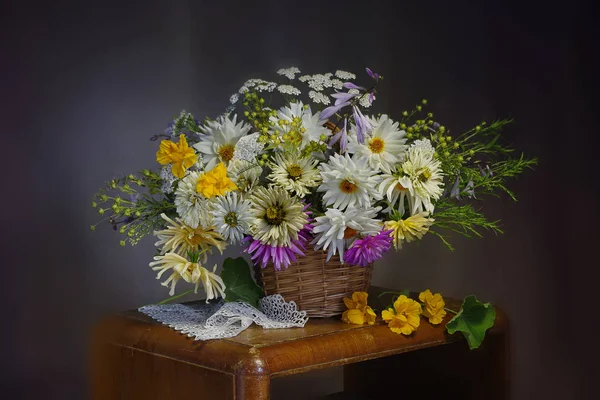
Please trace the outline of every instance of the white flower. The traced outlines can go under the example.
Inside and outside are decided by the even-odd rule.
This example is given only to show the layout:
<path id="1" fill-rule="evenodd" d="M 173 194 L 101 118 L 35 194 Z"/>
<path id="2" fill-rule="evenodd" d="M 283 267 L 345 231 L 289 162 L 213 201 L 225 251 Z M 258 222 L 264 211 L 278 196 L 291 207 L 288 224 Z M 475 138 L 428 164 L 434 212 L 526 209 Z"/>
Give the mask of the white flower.
<path id="1" fill-rule="evenodd" d="M 317 250 L 322 248 L 328 251 L 327 261 L 337 253 L 342 261 L 344 253 L 358 235 L 375 235 L 382 229 L 382 222 L 375 218 L 381 207 L 361 209 L 350 206 L 344 211 L 334 208 L 330 208 L 326 211 L 324 216 L 320 216 L 315 219 L 313 231 L 316 235 L 312 243 Z"/>
<path id="2" fill-rule="evenodd" d="M 356 75 L 352 73 L 340 70 L 338 70 L 335 72 L 335 76 L 341 79 L 346 80 L 351 80 L 356 79 Z"/>
<path id="3" fill-rule="evenodd" d="M 406 161 L 402 165 L 402 171 L 409 179 L 412 186 L 408 188 L 411 198 L 411 214 L 415 214 L 423 211 L 434 212 L 434 207 L 431 201 L 439 199 L 443 192 L 443 172 L 441 168 L 441 162 L 434 158 L 434 152 L 432 147 L 423 141 L 420 146 L 412 147 L 408 150 Z"/>
<path id="4" fill-rule="evenodd" d="M 287 134 L 291 136 L 290 142 L 301 144 L 301 149 L 307 146 L 312 141 L 319 142 L 321 135 L 328 137 L 333 133 L 322 124 L 325 122 L 320 119 L 320 113 L 313 114 L 309 106 L 304 106 L 302 102 L 294 102 L 285 107 L 281 108 L 277 113 L 277 117 L 269 117 L 274 124 L 274 132 L 280 135 Z M 286 124 L 281 124 L 282 120 Z M 297 124 L 294 127 L 293 123 Z"/>
<path id="5" fill-rule="evenodd" d="M 315 168 L 318 161 L 310 157 L 301 159 L 297 153 L 293 154 L 289 153 L 284 155 L 280 154 L 274 155 L 275 162 L 268 163 L 272 171 L 267 178 L 286 190 L 295 192 L 296 195 L 301 198 L 310 193 L 310 188 L 318 186 L 322 180 L 319 171 Z"/>
<path id="6" fill-rule="evenodd" d="M 289 246 L 292 240 L 298 239 L 298 233 L 308 221 L 307 215 L 304 211 L 304 205 L 296 198 L 292 197 L 285 189 L 275 186 L 267 188 L 260 185 L 252 194 L 250 199 L 252 203 L 253 222 L 251 228 L 252 235 L 255 240 L 259 240 L 263 244 L 268 244 L 272 246 Z"/>
<path id="7" fill-rule="evenodd" d="M 283 94 L 289 94 L 287 95 L 297 96 L 301 94 L 301 91 L 295 87 L 290 85 L 279 85 L 277 88 L 278 91 Z"/>
<path id="8" fill-rule="evenodd" d="M 216 166 L 218 162 L 223 162 L 227 165 L 232 160 L 238 140 L 250 131 L 251 126 L 242 121 L 236 125 L 238 115 L 234 115 L 232 120 L 228 116 L 224 116 L 215 121 L 210 121 L 204 126 L 199 129 L 205 134 L 200 137 L 200 141 L 192 146 L 203 155 L 204 162 L 206 163 L 205 167 L 208 171 Z"/>
<path id="9" fill-rule="evenodd" d="M 382 199 L 381 194 L 376 190 L 376 186 L 379 182 L 379 178 L 376 171 L 368 167 L 368 161 L 365 157 L 355 156 L 351 158 L 348 154 L 342 155 L 338 154 L 334 154 L 327 163 L 323 163 L 319 165 L 323 182 L 316 191 L 320 192 L 324 192 L 323 201 L 325 205 L 334 207 L 342 210 L 350 206 L 357 206 L 363 208 L 367 208 L 371 206 L 372 200 L 378 200 Z"/>
<path id="10" fill-rule="evenodd" d="M 173 193 L 173 183 L 178 179 L 172 174 L 172 165 L 167 165 L 163 166 L 160 172 L 160 178 L 162 181 L 161 191 L 166 194 Z"/>
<path id="11" fill-rule="evenodd" d="M 232 244 L 240 242 L 243 238 L 245 234 L 249 233 L 249 229 L 252 218 L 250 211 L 251 204 L 249 200 L 244 200 L 235 192 L 230 192 L 225 196 L 220 196 L 216 197 L 212 204 L 213 225 L 215 225 L 217 232 L 226 240 Z"/>
<path id="12" fill-rule="evenodd" d="M 395 171 L 390 174 L 382 174 L 382 180 L 378 188 L 381 195 L 386 197 L 389 203 L 389 207 L 382 211 L 387 213 L 391 212 L 391 210 L 395 208 L 396 203 L 399 204 L 397 209 L 401 216 L 405 214 L 405 199 L 409 199 L 409 208 L 412 209 L 412 198 L 409 194 L 412 188 L 412 184 L 410 178 L 404 175 L 400 166 L 399 171 Z"/>
<path id="13" fill-rule="evenodd" d="M 250 162 L 245 160 L 233 159 L 228 168 L 228 176 L 236 185 L 241 192 L 246 193 L 251 192 L 258 183 L 263 170 L 263 168 L 254 162 Z"/>
<path id="14" fill-rule="evenodd" d="M 239 89 L 239 93 L 242 94 L 247 92 L 251 89 L 258 92 L 266 91 L 271 92 L 278 86 L 275 82 L 271 82 L 260 79 L 251 79 L 246 81 L 243 86 Z"/>
<path id="15" fill-rule="evenodd" d="M 240 138 L 237 143 L 234 150 L 233 159 L 255 162 L 257 157 L 262 151 L 264 147 L 264 143 L 257 142 L 260 135 L 259 133 L 252 133 L 254 134 L 247 135 Z"/>
<path id="16" fill-rule="evenodd" d="M 277 73 L 280 75 L 286 76 L 287 78 L 291 80 L 295 79 L 295 75 L 301 72 L 300 71 L 297 67 L 290 67 L 288 68 L 283 68 L 278 70 Z"/>
<path id="17" fill-rule="evenodd" d="M 366 95 L 364 96 L 363 96 L 359 99 L 359 103 L 362 107 L 367 108 L 371 107 L 372 103 L 370 97 L 371 96 Z M 375 100 L 375 96 L 373 96 L 373 100 Z"/>
<path id="18" fill-rule="evenodd" d="M 195 293 L 197 293 L 199 284 L 202 284 L 207 296 L 206 301 L 220 296 L 225 298 L 225 286 L 223 280 L 215 273 L 217 265 L 214 266 L 212 273 L 203 267 L 197 262 L 193 262 L 175 253 L 168 253 L 164 255 L 155 256 L 154 261 L 149 264 L 154 271 L 159 271 L 156 279 L 160 279 L 163 273 L 172 269 L 172 274 L 161 284 L 164 286 L 171 284 L 170 295 L 174 295 L 177 282 L 181 279 L 189 283 L 195 284 Z"/>
<path id="19" fill-rule="evenodd" d="M 418 148 L 425 152 L 429 152 L 434 153 L 435 151 L 434 147 L 432 146 L 430 141 L 428 140 L 430 139 L 418 139 L 420 140 L 416 140 L 410 145 L 411 149 L 414 148 Z"/>
<path id="20" fill-rule="evenodd" d="M 334 74 L 328 73 L 324 74 L 306 75 L 300 77 L 299 80 L 306 83 L 312 89 L 316 91 L 321 91 L 326 88 L 330 88 L 334 86 L 334 85 L 339 86 L 338 84 L 333 82 L 331 78 Z"/>
<path id="21" fill-rule="evenodd" d="M 365 138 L 364 144 L 359 144 L 355 136 L 351 136 L 348 148 L 348 152 L 367 159 L 371 168 L 385 172 L 390 173 L 394 165 L 403 161 L 407 147 L 405 144 L 406 140 L 404 137 L 406 133 L 398 129 L 399 125 L 398 122 L 393 122 L 387 115 L 383 115 L 378 119 L 370 119 L 374 128 Z"/>
<path id="22" fill-rule="evenodd" d="M 330 100 L 328 96 L 327 96 L 322 93 L 311 90 L 309 93 L 309 97 L 314 103 L 327 105 L 330 104 Z"/>
<path id="23" fill-rule="evenodd" d="M 183 179 L 178 182 L 178 186 L 175 192 L 175 198 L 174 202 L 176 206 L 177 212 L 186 225 L 194 229 L 200 226 L 205 228 L 209 226 L 210 219 L 208 201 L 204 196 L 197 192 L 196 188 L 197 180 L 202 173 L 198 171 L 190 171 Z"/>
<path id="24" fill-rule="evenodd" d="M 239 94 L 237 93 L 233 93 L 235 94 L 231 95 L 230 100 L 230 104 L 235 104 L 237 103 L 239 99 Z"/>

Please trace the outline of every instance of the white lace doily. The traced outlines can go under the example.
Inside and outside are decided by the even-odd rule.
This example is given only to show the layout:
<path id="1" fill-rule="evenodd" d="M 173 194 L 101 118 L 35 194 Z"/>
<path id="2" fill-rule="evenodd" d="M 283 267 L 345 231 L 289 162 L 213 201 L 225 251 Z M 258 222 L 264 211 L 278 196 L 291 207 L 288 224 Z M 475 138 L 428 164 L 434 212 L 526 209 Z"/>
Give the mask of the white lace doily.
<path id="1" fill-rule="evenodd" d="M 297 310 L 295 302 L 286 302 L 280 294 L 265 297 L 259 300 L 259 309 L 240 301 L 226 303 L 222 301 L 215 303 L 200 303 L 191 305 L 175 304 L 141 306 L 139 311 L 164 324 L 196 340 L 205 340 L 234 337 L 250 326 L 253 322 L 267 329 L 298 327 L 303 327 L 308 320 L 306 312 Z"/>

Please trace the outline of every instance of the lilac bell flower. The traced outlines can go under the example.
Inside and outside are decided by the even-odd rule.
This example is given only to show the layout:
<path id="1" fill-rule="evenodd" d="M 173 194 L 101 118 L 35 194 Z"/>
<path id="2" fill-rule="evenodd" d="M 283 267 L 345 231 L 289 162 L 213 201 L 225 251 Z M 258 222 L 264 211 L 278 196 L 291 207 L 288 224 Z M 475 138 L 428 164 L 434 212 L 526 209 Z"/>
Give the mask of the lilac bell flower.
<path id="1" fill-rule="evenodd" d="M 376 73 L 374 73 L 369 67 L 365 68 L 368 75 L 372 78 L 376 80 L 380 79 L 380 74 Z"/>
<path id="2" fill-rule="evenodd" d="M 349 139 L 348 140 L 347 127 L 347 119 L 344 119 L 343 128 L 332 137 L 329 143 L 330 146 L 333 146 L 336 142 L 340 141 L 340 148 L 341 152 L 345 153 Z"/>
<path id="3" fill-rule="evenodd" d="M 353 105 L 353 113 L 354 119 L 357 129 L 357 139 L 359 143 L 363 144 L 365 140 L 365 135 L 371 131 L 373 127 L 368 118 L 363 115 L 359 108 L 355 105 Z"/>

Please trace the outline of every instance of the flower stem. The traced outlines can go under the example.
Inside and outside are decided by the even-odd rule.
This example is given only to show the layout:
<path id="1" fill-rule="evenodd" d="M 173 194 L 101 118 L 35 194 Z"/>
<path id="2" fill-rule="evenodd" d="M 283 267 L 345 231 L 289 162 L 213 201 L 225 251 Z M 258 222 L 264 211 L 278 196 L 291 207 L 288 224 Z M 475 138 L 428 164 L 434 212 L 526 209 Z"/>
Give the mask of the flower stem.
<path id="1" fill-rule="evenodd" d="M 186 295 L 194 291 L 191 289 L 184 292 L 174 296 L 168 298 L 161 301 L 162 302 L 157 303 L 157 305 L 162 305 L 167 303 L 173 300 L 177 299 Z"/>
<path id="2" fill-rule="evenodd" d="M 445 310 L 455 315 L 459 313 L 458 312 L 454 310 L 450 309 L 446 307 L 444 307 Z"/>

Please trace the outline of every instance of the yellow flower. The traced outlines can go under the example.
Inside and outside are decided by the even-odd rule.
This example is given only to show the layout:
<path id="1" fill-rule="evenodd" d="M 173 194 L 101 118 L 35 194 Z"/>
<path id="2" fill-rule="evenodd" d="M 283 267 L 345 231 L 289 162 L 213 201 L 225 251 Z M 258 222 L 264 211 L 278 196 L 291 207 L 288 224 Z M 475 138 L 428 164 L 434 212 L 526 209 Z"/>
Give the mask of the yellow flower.
<path id="1" fill-rule="evenodd" d="M 394 245 L 396 249 L 402 248 L 402 241 L 410 242 L 417 239 L 421 239 L 427 232 L 434 221 L 434 219 L 428 218 L 429 212 L 421 212 L 403 220 L 395 221 L 385 221 L 385 230 L 393 230 L 390 234 L 394 240 Z"/>
<path id="2" fill-rule="evenodd" d="M 159 150 L 156 154 L 157 161 L 162 165 L 164 165 L 172 163 L 172 172 L 174 176 L 180 179 L 184 176 L 186 169 L 189 168 L 195 164 L 197 160 L 197 156 L 192 148 L 189 148 L 185 135 L 181 134 L 178 145 L 170 140 L 165 140 L 161 141 Z"/>
<path id="3" fill-rule="evenodd" d="M 200 176 L 197 181 L 196 188 L 197 192 L 200 193 L 207 198 L 211 198 L 217 196 L 222 196 L 232 190 L 236 190 L 237 187 L 233 181 L 227 177 L 227 170 L 224 163 L 219 163 L 216 167 Z"/>
<path id="4" fill-rule="evenodd" d="M 440 324 L 442 320 L 447 313 L 444 308 L 445 307 L 445 303 L 440 293 L 434 294 L 428 289 L 419 294 L 419 300 L 424 303 L 425 309 L 423 312 L 423 316 L 429 319 L 429 322 L 434 325 Z"/>
<path id="5" fill-rule="evenodd" d="M 370 306 L 367 305 L 368 292 L 353 292 L 352 299 L 344 298 L 344 302 L 348 310 L 343 313 L 342 320 L 347 323 L 362 325 L 366 323 L 370 325 L 374 324 L 376 317 L 375 313 Z"/>
<path id="6" fill-rule="evenodd" d="M 396 300 L 393 305 L 394 309 L 390 308 L 382 311 L 382 318 L 387 322 L 390 329 L 397 334 L 409 335 L 419 327 L 420 323 L 420 315 L 422 311 L 421 305 L 417 302 L 401 294 Z"/>

